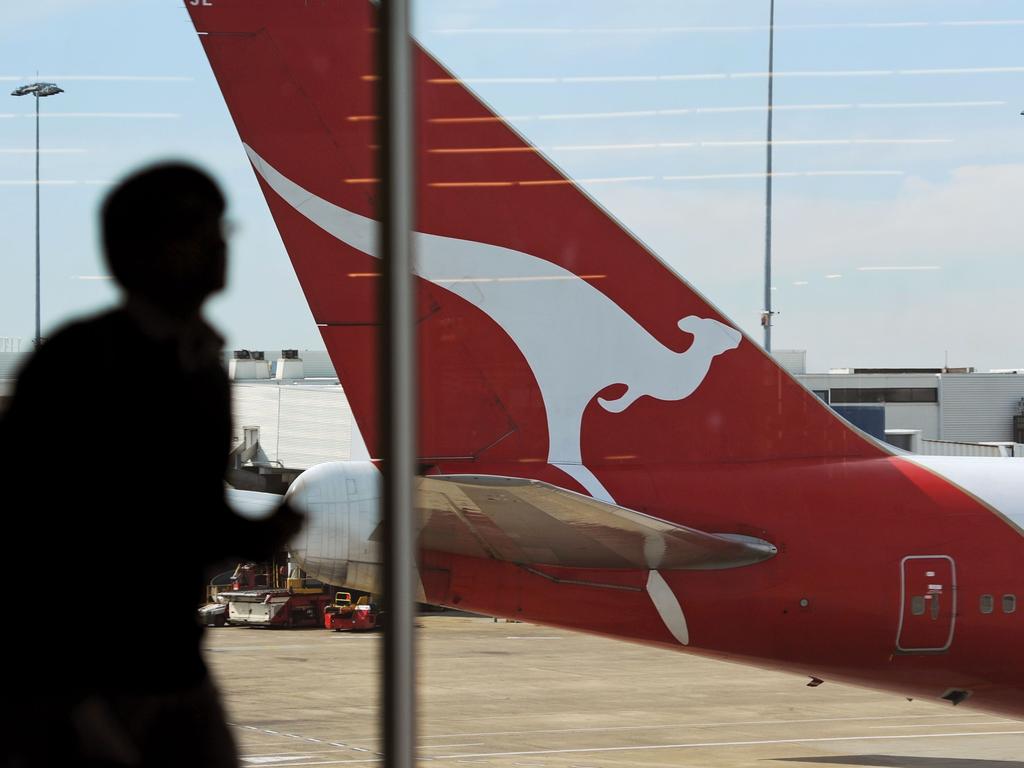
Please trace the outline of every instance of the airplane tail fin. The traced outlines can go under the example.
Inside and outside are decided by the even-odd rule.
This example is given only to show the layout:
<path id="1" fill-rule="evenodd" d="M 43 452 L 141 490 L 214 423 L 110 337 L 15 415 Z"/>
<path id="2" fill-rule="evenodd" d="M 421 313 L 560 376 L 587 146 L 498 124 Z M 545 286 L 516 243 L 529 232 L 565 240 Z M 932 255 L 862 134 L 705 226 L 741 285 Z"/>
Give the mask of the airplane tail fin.
<path id="1" fill-rule="evenodd" d="M 448 470 L 468 462 L 476 468 L 517 466 L 520 474 L 610 499 L 615 466 L 652 462 L 719 463 L 808 458 L 852 458 L 884 455 L 883 449 L 842 421 L 719 313 L 440 64 L 416 47 L 417 237 L 422 460 Z M 368 446 L 376 456 L 377 290 L 376 202 L 378 193 L 375 88 L 375 8 L 369 0 L 221 0 L 188 8 Z"/>

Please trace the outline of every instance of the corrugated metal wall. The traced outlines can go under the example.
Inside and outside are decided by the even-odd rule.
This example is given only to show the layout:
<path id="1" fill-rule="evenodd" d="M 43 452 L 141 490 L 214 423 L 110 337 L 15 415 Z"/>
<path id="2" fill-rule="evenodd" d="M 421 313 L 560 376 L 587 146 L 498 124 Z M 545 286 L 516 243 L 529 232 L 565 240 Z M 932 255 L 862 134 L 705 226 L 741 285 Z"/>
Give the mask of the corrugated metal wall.
<path id="1" fill-rule="evenodd" d="M 29 353 L 25 351 L 19 352 L 6 352 L 0 352 L 0 379 L 15 379 L 22 365 L 26 360 Z"/>
<path id="2" fill-rule="evenodd" d="M 278 452 L 280 461 L 290 468 L 307 467 L 330 460 L 348 460 L 351 456 L 352 430 L 352 414 L 346 397 L 340 387 L 329 387 L 327 393 L 320 389 L 281 388 L 279 441 Z"/>
<path id="3" fill-rule="evenodd" d="M 931 403 L 888 403 L 885 407 L 887 428 L 912 429 L 921 430 L 923 439 L 936 439 L 939 435 L 939 408 L 937 404 Z"/>
<path id="4" fill-rule="evenodd" d="M 776 349 L 772 354 L 778 363 L 791 374 L 796 375 L 806 374 L 806 350 Z"/>
<path id="5" fill-rule="evenodd" d="M 340 386 L 314 386 L 238 383 L 233 386 L 234 438 L 242 440 L 244 427 L 256 426 L 260 427 L 260 445 L 269 462 L 278 462 L 285 468 L 304 469 L 326 461 L 346 460 L 352 458 L 353 420 L 350 406 Z"/>
<path id="6" fill-rule="evenodd" d="M 260 445 L 270 461 L 277 461 L 277 449 L 279 438 L 280 387 L 275 385 L 261 386 L 241 384 L 233 384 L 232 389 L 233 447 L 243 440 L 243 427 L 260 427 Z"/>
<path id="7" fill-rule="evenodd" d="M 1019 402 L 1024 396 L 1024 376 L 1011 374 L 944 374 L 942 378 L 940 390 L 941 406 L 940 438 L 944 440 L 965 441 L 1013 441 L 1013 418 Z"/>

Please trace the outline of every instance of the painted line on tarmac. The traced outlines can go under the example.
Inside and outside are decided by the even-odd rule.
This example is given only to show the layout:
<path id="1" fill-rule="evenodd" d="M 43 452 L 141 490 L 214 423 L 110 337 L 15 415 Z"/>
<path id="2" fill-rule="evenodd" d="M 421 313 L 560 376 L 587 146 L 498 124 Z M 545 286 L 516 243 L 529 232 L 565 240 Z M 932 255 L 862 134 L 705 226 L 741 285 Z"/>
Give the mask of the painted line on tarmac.
<path id="1" fill-rule="evenodd" d="M 444 744 L 420 745 L 420 748 L 429 749 L 460 747 L 480 746 L 484 746 L 485 742 L 478 742 L 474 743 L 466 743 Z"/>
<path id="2" fill-rule="evenodd" d="M 997 725 L 1016 725 L 1021 721 L 1007 720 L 995 720 L 978 722 L 979 721 L 926 724 L 922 723 L 899 725 L 888 725 L 870 726 L 876 729 L 920 728 L 943 727 L 968 726 Z"/>
<path id="3" fill-rule="evenodd" d="M 1012 735 L 1024 735 L 1024 731 L 1006 731 L 1002 732 L 960 732 L 935 734 L 871 735 L 735 741 L 698 742 L 658 745 L 642 745 L 590 748 L 569 748 L 561 749 L 449 754 L 451 755 L 419 756 L 421 761 L 514 757 L 566 754 L 590 754 L 677 749 L 691 749 L 725 747 L 762 746 L 784 744 L 791 744 L 866 741 L 896 741 L 912 739 Z M 294 763 L 295 766 L 316 766 L 382 762 L 381 758 L 349 759 Z"/>
<path id="4" fill-rule="evenodd" d="M 248 725 L 245 725 L 228 722 L 228 726 L 241 729 L 246 731 L 259 733 L 284 738 L 288 738 L 305 742 L 317 744 L 322 744 L 350 750 L 357 752 L 379 755 L 379 752 L 373 752 L 372 750 L 337 741 L 332 741 L 290 733 L 284 733 L 271 729 Z"/>
<path id="5" fill-rule="evenodd" d="M 525 730 L 437 734 L 420 738 L 429 739 L 488 736 L 556 733 L 572 733 L 618 731 L 649 730 L 681 728 L 697 728 L 763 725 L 798 724 L 836 722 L 923 719 L 943 718 L 949 716 L 940 714 L 924 715 L 860 716 L 848 717 L 741 721 L 698 723 L 681 723 L 654 725 L 639 725 Z M 983 714 L 965 716 L 983 717 Z"/>
<path id="6" fill-rule="evenodd" d="M 316 766 L 331 765 L 354 764 L 381 763 L 384 759 L 381 757 L 374 757 L 372 758 L 334 760 L 314 762 L 284 763 L 275 764 L 280 768 L 288 768 L 289 765 L 297 767 L 301 766 Z M 428 760 L 434 758 L 419 758 Z"/>
<path id="7" fill-rule="evenodd" d="M 312 760 L 318 755 L 338 755 L 338 750 L 305 750 L 301 752 L 273 752 L 262 755 L 246 755 L 241 759 L 248 760 L 251 758 L 283 758 L 290 757 L 294 760 L 298 760 L 300 756 L 304 760 Z"/>
<path id="8" fill-rule="evenodd" d="M 874 735 L 756 740 L 707 742 L 695 742 L 661 745 L 642 745 L 607 747 L 575 748 L 442 755 L 434 756 L 434 759 L 447 759 L 487 757 L 507 757 L 564 754 L 586 754 L 716 747 L 756 746 L 783 744 L 867 741 L 896 741 L 905 739 L 966 737 L 1008 735 L 1024 735 L 1024 730 L 997 732 L 961 732 L 930 734 Z M 324 763 L 309 763 L 309 765 L 331 764 L 329 761 Z"/>

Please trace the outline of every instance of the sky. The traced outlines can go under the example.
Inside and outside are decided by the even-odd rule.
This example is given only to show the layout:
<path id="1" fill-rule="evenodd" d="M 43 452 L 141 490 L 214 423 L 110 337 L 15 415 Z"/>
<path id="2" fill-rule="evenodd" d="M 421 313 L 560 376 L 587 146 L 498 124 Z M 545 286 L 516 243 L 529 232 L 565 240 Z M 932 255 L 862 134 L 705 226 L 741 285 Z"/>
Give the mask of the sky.
<path id="1" fill-rule="evenodd" d="M 1024 197 L 1024 61 L 1024 3 L 999 0 L 777 0 L 775 43 L 773 302 L 776 316 L 774 347 L 806 349 L 811 371 L 834 367 L 927 366 L 1024 367 L 1021 330 L 1024 271 L 1021 201 Z M 414 3 L 416 38 L 748 334 L 759 341 L 763 305 L 764 186 L 768 2 L 566 0 L 558 5 L 534 0 L 420 0 Z M 175 156 L 207 166 L 226 187 L 235 224 L 229 289 L 210 304 L 210 314 L 234 348 L 324 348 L 184 7 L 174 0 L 41 0 L 0 6 L 0 85 L 5 93 L 37 77 L 57 82 L 67 92 L 42 101 L 43 326 L 45 330 L 116 301 L 97 243 L 96 212 L 108 185 L 142 163 Z M 0 105 L 0 336 L 30 340 L 33 334 L 33 100 L 5 96 Z"/>

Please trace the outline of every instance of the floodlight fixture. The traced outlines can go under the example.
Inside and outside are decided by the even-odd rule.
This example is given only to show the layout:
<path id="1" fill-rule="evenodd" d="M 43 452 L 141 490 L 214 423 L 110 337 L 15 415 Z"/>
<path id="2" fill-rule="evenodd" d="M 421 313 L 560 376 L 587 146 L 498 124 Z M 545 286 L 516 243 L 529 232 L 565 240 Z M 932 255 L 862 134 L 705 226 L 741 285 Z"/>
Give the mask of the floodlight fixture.
<path id="1" fill-rule="evenodd" d="M 35 218 L 36 236 L 35 240 L 36 250 L 36 273 L 35 332 L 34 345 L 37 349 L 41 343 L 40 301 L 41 292 L 40 233 L 40 144 L 39 117 L 40 113 L 39 104 L 41 98 L 55 95 L 65 92 L 54 83 L 44 82 L 37 82 L 20 86 L 11 92 L 11 96 L 35 96 L 36 136 L 35 163 Z"/>
<path id="2" fill-rule="evenodd" d="M 11 96 L 21 96 L 32 95 L 38 98 L 54 95 L 65 92 L 55 84 L 43 82 L 38 82 L 21 86 L 11 92 Z"/>

